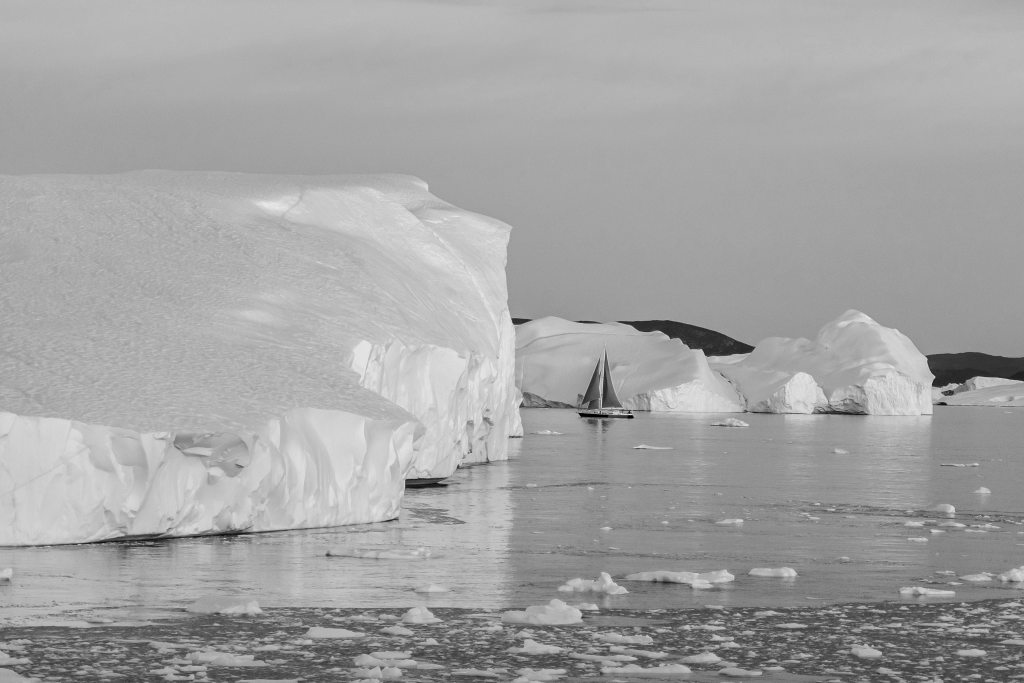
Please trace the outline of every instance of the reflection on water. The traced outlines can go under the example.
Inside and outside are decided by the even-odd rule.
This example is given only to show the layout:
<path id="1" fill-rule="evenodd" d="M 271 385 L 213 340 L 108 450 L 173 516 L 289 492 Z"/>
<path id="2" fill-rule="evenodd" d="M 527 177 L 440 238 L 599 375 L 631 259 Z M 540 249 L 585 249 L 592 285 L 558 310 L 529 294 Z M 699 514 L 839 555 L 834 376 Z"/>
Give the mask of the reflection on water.
<path id="1" fill-rule="evenodd" d="M 662 569 L 702 571 L 726 568 L 738 576 L 736 582 L 721 590 L 695 592 L 683 586 L 628 584 L 630 594 L 603 600 L 607 606 L 656 607 L 707 604 L 807 604 L 810 599 L 845 600 L 896 599 L 899 587 L 942 579 L 934 571 L 998 572 L 1024 564 L 1024 525 L 1022 434 L 1024 410 L 945 408 L 932 417 L 893 418 L 814 415 L 745 415 L 749 428 L 713 428 L 714 415 L 639 415 L 633 420 L 585 421 L 569 410 L 523 410 L 526 438 L 512 441 L 512 460 L 460 470 L 449 487 L 410 491 L 400 521 L 349 528 L 159 542 L 28 549 L 0 549 L 0 567 L 13 566 L 15 582 L 0 588 L 0 606 L 8 618 L 66 607 L 135 606 L 162 608 L 183 605 L 206 591 L 246 592 L 257 596 L 262 605 L 404 607 L 416 604 L 481 607 L 536 604 L 567 595 L 554 590 L 567 579 Z M 426 561 L 382 561 L 325 557 L 326 549 L 341 545 L 430 547 L 436 556 Z M 1000 526 L 980 534 L 951 529 L 945 535 L 903 525 L 939 502 L 957 506 L 959 522 Z M 794 582 L 745 576 L 751 567 L 795 567 L 800 575 Z M 956 586 L 957 600 L 1006 594 L 995 587 Z M 451 587 L 451 593 L 420 595 L 412 590 L 429 582 Z M 714 524 L 725 518 L 743 518 L 742 527 Z M 978 468 L 941 467 L 946 464 L 975 462 Z M 635 450 L 642 443 L 673 450 Z M 571 600 L 601 601 L 583 593 Z M 533 435 L 545 429 L 562 435 Z M 992 495 L 973 493 L 984 485 Z"/>

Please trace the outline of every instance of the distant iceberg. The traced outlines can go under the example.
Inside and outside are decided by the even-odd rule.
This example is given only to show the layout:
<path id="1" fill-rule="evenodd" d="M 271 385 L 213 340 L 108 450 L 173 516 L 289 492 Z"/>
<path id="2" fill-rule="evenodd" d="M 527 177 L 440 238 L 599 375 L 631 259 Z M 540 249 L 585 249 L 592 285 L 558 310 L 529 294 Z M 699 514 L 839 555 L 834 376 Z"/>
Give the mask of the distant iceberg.
<path id="1" fill-rule="evenodd" d="M 516 326 L 516 383 L 522 392 L 524 407 L 577 407 L 587 386 L 596 363 L 607 348 L 613 383 L 625 409 L 661 412 L 743 412 L 743 400 L 725 379 L 709 367 L 703 351 L 691 349 L 678 340 L 659 332 L 642 332 L 622 323 L 592 324 L 572 322 L 555 317 L 546 317 Z"/>
<path id="2" fill-rule="evenodd" d="M 850 310 L 822 328 L 814 341 L 804 339 L 770 338 L 761 341 L 750 354 L 709 359 L 710 368 L 719 372 L 734 384 L 745 399 L 747 409 L 753 412 L 792 413 L 828 412 L 885 415 L 919 415 L 932 413 L 932 375 L 924 355 L 920 353 L 911 340 L 897 330 L 882 326 L 861 312 Z"/>
<path id="3" fill-rule="evenodd" d="M 431 196 L 424 182 L 408 176 L 309 177 L 150 171 L 117 175 L 0 177 L 4 219 L 0 227 L 0 329 L 6 353 L 0 359 L 0 545 L 70 543 L 136 536 L 169 536 L 314 527 L 383 520 L 398 516 L 406 477 L 449 476 L 460 463 L 505 459 L 509 433 L 520 431 L 513 371 L 515 335 L 508 312 L 504 267 L 509 228 L 501 222 L 460 209 Z"/>
<path id="4" fill-rule="evenodd" d="M 966 383 L 954 389 L 952 395 L 937 397 L 937 402 L 951 406 L 1010 407 L 1024 407 L 1024 382 L 999 378 L 977 377 L 969 379 Z"/>

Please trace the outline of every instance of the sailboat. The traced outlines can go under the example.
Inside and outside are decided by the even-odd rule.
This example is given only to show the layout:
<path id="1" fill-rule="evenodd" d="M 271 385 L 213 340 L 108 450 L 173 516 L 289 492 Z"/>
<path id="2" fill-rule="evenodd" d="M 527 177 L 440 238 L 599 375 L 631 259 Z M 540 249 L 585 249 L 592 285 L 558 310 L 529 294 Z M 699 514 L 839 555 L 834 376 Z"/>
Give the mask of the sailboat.
<path id="1" fill-rule="evenodd" d="M 582 399 L 578 413 L 580 417 L 589 418 L 623 418 L 630 419 L 634 417 L 631 411 L 623 409 L 614 389 L 606 349 L 605 349 L 595 368 L 591 381 Z"/>

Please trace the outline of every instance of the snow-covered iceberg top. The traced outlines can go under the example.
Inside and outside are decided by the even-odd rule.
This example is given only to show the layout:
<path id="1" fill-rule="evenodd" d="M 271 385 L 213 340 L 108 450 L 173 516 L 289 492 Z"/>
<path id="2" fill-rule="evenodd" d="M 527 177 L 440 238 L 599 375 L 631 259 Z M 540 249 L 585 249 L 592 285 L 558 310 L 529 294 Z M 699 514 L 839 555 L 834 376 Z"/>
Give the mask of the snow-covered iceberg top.
<path id="1" fill-rule="evenodd" d="M 932 414 L 931 383 L 934 378 L 928 367 L 927 360 L 910 339 L 895 329 L 884 327 L 859 311 L 850 310 L 822 328 L 815 339 L 768 338 L 760 342 L 750 354 L 709 359 L 711 368 L 720 372 L 736 386 L 745 399 L 747 409 L 754 412 L 789 412 L 796 413 L 831 412 L 894 415 Z"/>
<path id="2" fill-rule="evenodd" d="M 546 317 L 516 326 L 516 384 L 524 394 L 524 405 L 530 407 L 577 407 L 590 380 L 596 364 L 606 348 L 617 394 L 625 407 L 637 410 L 692 412 L 742 412 L 743 404 L 735 390 L 718 374 L 709 368 L 703 351 L 690 349 L 683 343 L 660 332 L 641 332 L 628 325 L 617 323 L 593 324 L 571 322 L 557 317 Z"/>
<path id="3" fill-rule="evenodd" d="M 507 436 L 515 428 L 514 333 L 508 313 L 504 268 L 509 226 L 448 204 L 431 195 L 422 181 L 408 176 L 310 177 L 150 171 L 108 176 L 0 176 L 0 333 L 5 351 L 0 364 L 0 544 L 74 542 L 134 535 L 173 535 L 367 522 L 396 516 L 406 476 L 448 476 L 460 462 L 505 458 Z"/>

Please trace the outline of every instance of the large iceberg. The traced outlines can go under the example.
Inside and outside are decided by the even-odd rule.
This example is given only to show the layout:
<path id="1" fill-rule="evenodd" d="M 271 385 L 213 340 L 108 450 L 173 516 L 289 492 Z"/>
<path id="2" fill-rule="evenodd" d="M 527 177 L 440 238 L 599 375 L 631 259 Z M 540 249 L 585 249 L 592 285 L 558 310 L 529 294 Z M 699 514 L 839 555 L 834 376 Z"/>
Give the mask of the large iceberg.
<path id="1" fill-rule="evenodd" d="M 736 386 L 745 399 L 747 410 L 754 412 L 793 413 L 829 412 L 886 415 L 919 415 L 932 413 L 931 385 L 933 378 L 926 359 L 909 338 L 894 329 L 883 327 L 862 312 L 850 310 L 820 330 L 815 340 L 779 338 L 769 338 L 760 342 L 750 354 L 709 359 L 710 367 L 723 375 Z"/>
<path id="2" fill-rule="evenodd" d="M 555 317 L 546 317 L 516 326 L 516 383 L 523 393 L 523 406 L 573 408 L 579 405 L 599 358 L 607 350 L 613 382 L 624 407 L 636 410 L 664 412 L 743 412 L 743 401 L 731 385 L 709 367 L 703 351 L 690 349 L 680 341 L 659 332 L 641 332 L 628 325 L 618 323 L 592 324 L 572 322 Z"/>
<path id="3" fill-rule="evenodd" d="M 1024 382 L 1020 381 L 1002 380 L 1002 378 L 971 378 L 964 386 L 972 385 L 976 388 L 963 391 L 955 391 L 951 396 L 939 396 L 937 402 L 943 405 L 956 406 L 1011 407 L 1024 407 Z M 997 382 L 990 382 L 984 380 L 1000 380 Z"/>
<path id="4" fill-rule="evenodd" d="M 119 175 L 0 177 L 0 422 L 0 545 L 69 543 L 125 537 L 183 535 L 314 527 L 390 519 L 398 514 L 406 477 L 447 477 L 460 463 L 504 459 L 510 431 L 518 429 L 513 363 L 515 336 L 508 312 L 504 268 L 509 228 L 498 221 L 459 209 L 432 196 L 423 181 L 407 176 L 303 177 L 149 171 Z"/>

